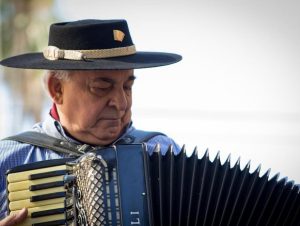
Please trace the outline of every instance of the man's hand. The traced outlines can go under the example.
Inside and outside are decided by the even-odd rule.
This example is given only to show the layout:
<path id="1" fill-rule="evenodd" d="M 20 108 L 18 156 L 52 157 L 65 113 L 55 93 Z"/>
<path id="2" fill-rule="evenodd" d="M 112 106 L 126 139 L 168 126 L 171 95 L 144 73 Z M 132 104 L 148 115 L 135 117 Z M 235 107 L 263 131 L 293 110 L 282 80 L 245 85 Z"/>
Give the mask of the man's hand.
<path id="1" fill-rule="evenodd" d="M 11 215 L 7 217 L 0 221 L 0 226 L 13 226 L 18 224 L 19 223 L 20 223 L 25 220 L 27 216 L 27 212 L 28 212 L 26 208 L 24 208 L 16 214 Z"/>

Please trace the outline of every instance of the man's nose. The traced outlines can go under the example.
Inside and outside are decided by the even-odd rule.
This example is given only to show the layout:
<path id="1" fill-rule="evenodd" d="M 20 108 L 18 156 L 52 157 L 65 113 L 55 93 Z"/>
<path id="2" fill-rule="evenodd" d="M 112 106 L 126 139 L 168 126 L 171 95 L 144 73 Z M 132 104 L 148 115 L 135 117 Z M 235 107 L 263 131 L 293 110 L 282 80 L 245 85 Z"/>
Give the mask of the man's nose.
<path id="1" fill-rule="evenodd" d="M 125 111 L 127 107 L 127 101 L 126 94 L 124 90 L 120 88 L 121 89 L 117 89 L 112 92 L 111 98 L 109 102 L 109 106 L 114 107 L 118 110 L 121 111 Z"/>

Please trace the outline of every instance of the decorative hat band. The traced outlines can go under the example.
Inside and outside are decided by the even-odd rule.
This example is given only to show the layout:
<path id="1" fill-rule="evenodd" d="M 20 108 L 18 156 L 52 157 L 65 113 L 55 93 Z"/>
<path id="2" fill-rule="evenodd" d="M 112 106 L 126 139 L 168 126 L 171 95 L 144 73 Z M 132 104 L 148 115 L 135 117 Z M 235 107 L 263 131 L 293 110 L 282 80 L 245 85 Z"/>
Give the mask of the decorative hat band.
<path id="1" fill-rule="evenodd" d="M 52 46 L 48 46 L 43 52 L 44 57 L 49 60 L 67 59 L 70 60 L 80 60 L 96 58 L 105 58 L 123 56 L 132 55 L 136 53 L 136 49 L 134 44 L 130 46 L 122 47 L 106 49 L 102 49 L 82 50 L 69 50 L 59 49 L 58 47 Z"/>

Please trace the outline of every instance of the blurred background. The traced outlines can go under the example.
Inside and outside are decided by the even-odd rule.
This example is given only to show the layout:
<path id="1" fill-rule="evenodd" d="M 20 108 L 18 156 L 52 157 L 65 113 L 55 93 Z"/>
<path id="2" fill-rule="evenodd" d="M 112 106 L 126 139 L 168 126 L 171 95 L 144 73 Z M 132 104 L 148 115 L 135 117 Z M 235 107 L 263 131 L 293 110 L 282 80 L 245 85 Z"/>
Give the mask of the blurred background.
<path id="1" fill-rule="evenodd" d="M 134 90 L 133 121 L 135 126 L 140 129 L 161 131 L 172 137 L 181 145 L 185 144 L 190 154 L 197 145 L 200 156 L 208 149 L 212 160 L 219 150 L 223 162 L 230 153 L 232 164 L 241 156 L 242 167 L 251 159 L 252 172 L 261 162 L 262 174 L 271 167 L 271 176 L 279 172 L 282 178 L 286 176 L 300 184 L 300 16 L 299 12 L 300 0 L 217 0 L 213 1 L 195 0 L 151 0 L 111 1 L 95 0 L 91 1 L 69 0 L 58 1 L 52 0 L 1 0 L 1 44 L 0 58 L 32 51 L 40 51 L 46 47 L 49 27 L 53 22 L 93 18 L 101 19 L 124 18 L 128 21 L 132 37 L 138 50 L 174 52 L 183 55 L 183 62 L 169 66 L 135 71 L 137 78 Z M 35 122 L 42 120 L 49 111 L 51 104 L 41 85 L 42 71 L 4 68 L 0 67 L 0 138 L 31 128 Z"/>

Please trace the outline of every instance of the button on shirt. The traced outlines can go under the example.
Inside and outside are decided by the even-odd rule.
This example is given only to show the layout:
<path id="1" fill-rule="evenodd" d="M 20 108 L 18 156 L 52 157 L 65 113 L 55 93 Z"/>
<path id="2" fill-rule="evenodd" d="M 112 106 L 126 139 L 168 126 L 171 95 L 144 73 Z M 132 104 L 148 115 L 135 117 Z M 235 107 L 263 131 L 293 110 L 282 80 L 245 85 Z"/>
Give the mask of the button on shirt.
<path id="1" fill-rule="evenodd" d="M 51 150 L 31 145 L 32 144 L 21 143 L 14 141 L 4 140 L 0 142 L 0 219 L 4 218 L 7 214 L 7 205 L 6 182 L 5 173 L 7 170 L 17 166 L 39 161 L 69 157 L 65 154 L 59 153 Z M 56 138 L 66 140 L 66 141 L 80 144 L 79 142 L 66 135 L 61 124 L 49 115 L 44 122 L 38 123 L 33 127 L 33 131 L 35 131 L 49 135 Z M 169 146 L 172 145 L 173 147 L 173 151 L 176 155 L 180 152 L 180 148 L 171 138 L 162 135 L 158 135 L 150 139 L 147 143 L 147 148 L 148 152 L 152 153 L 155 147 L 159 142 L 163 155 L 167 151 Z M 116 142 L 121 139 L 126 138 L 126 136 L 135 131 L 136 129 L 130 124 L 126 129 L 124 133 Z"/>

